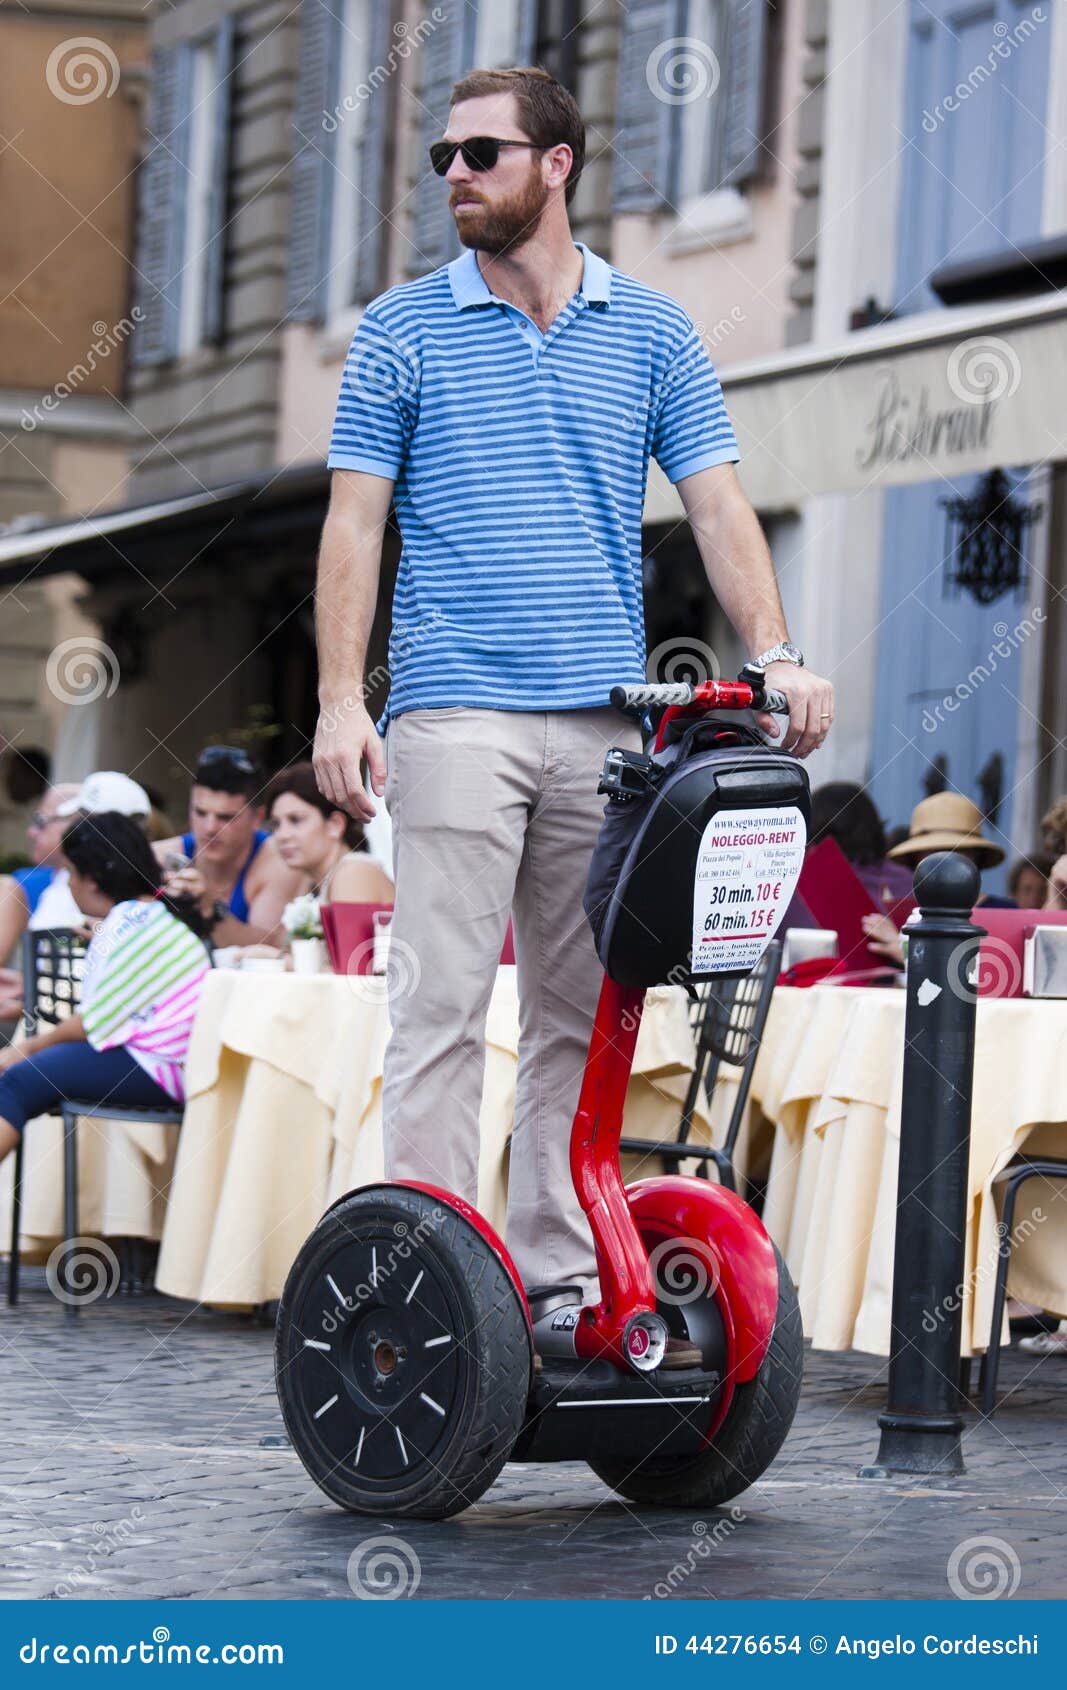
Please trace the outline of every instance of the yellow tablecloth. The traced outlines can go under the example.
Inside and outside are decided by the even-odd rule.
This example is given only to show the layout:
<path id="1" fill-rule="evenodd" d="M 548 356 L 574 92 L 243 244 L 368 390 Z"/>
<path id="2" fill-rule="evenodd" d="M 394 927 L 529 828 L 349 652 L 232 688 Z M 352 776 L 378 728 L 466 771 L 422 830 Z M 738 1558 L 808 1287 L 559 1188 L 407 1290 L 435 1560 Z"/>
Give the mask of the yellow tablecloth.
<path id="1" fill-rule="evenodd" d="M 207 981 L 185 1069 L 188 1098 L 163 1234 L 156 1285 L 169 1294 L 207 1303 L 252 1304 L 278 1297 L 295 1254 L 329 1202 L 347 1190 L 382 1176 L 381 1075 L 389 1027 L 385 983 L 378 978 L 219 973 Z M 626 1108 L 627 1133 L 674 1138 L 693 1057 L 687 998 L 679 988 L 664 987 L 648 992 Z M 483 1102 L 479 1205 L 493 1225 L 502 1231 L 506 1198 L 506 1149 L 512 1123 L 518 1040 L 518 1003 L 515 967 L 499 969 L 488 1015 Z M 694 1137 L 708 1142 L 709 1117 L 701 1110 L 695 1118 Z"/>
<path id="2" fill-rule="evenodd" d="M 775 1128 L 764 1219 L 797 1281 L 806 1332 L 816 1348 L 888 1354 L 901 1105 L 905 995 L 903 990 L 817 987 L 805 990 L 780 988 L 775 992 L 753 1077 L 753 1105 Z M 963 1310 L 963 1353 L 985 1350 L 988 1340 L 998 1236 L 995 1178 L 1017 1151 L 1067 1157 L 1067 1003 L 1022 999 L 982 999 L 978 1006 Z M 1014 1294 L 1060 1313 L 1067 1310 L 1067 1186 L 1033 1182 L 1017 1213 L 1010 1288 Z M 713 1110 L 719 1132 L 725 1111 Z"/>

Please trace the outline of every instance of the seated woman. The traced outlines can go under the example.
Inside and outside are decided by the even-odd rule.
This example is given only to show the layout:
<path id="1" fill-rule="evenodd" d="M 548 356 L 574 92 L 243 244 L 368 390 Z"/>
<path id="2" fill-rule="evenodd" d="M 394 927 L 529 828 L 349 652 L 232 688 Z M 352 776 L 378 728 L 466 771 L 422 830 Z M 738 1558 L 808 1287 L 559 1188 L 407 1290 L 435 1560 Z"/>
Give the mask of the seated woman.
<path id="1" fill-rule="evenodd" d="M 810 844 L 815 845 L 828 836 L 834 838 L 865 888 L 883 913 L 912 892 L 912 873 L 910 868 L 893 860 L 888 851 L 884 824 L 871 798 L 862 787 L 850 782 L 833 782 L 816 789 L 812 794 Z"/>
<path id="2" fill-rule="evenodd" d="M 76 820 L 63 835 L 62 850 L 70 869 L 69 889 L 84 915 L 102 919 L 86 952 L 78 1013 L 20 1044 L 0 1050 L 0 1160 L 16 1147 L 27 1120 L 51 1111 L 64 1099 L 113 1103 L 119 1107 L 168 1107 L 184 1099 L 183 1066 L 197 1005 L 210 965 L 207 949 L 188 923 L 198 917 L 160 894 L 160 869 L 141 825 L 113 811 Z"/>
<path id="3" fill-rule="evenodd" d="M 265 804 L 277 851 L 288 867 L 311 877 L 311 894 L 321 902 L 392 903 L 395 896 L 393 882 L 368 853 L 361 824 L 334 806 L 319 793 L 311 762 L 300 762 L 274 776 L 266 789 Z"/>

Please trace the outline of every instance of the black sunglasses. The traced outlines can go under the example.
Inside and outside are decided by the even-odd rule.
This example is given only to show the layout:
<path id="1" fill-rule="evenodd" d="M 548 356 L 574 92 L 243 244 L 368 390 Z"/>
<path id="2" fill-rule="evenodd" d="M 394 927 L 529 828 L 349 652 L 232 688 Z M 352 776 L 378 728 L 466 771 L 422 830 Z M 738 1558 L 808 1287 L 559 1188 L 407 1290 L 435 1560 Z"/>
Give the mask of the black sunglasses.
<path id="1" fill-rule="evenodd" d="M 552 144 L 540 144 L 489 137 L 477 137 L 461 142 L 451 143 L 443 140 L 430 145 L 429 156 L 433 170 L 440 176 L 445 176 L 450 168 L 457 153 L 462 153 L 464 162 L 472 171 L 485 172 L 493 169 L 499 160 L 500 150 L 505 147 L 520 147 L 535 150 L 547 150 Z"/>
<path id="2" fill-rule="evenodd" d="M 227 766 L 244 774 L 250 774 L 256 772 L 254 763 L 242 749 L 224 746 L 209 746 L 202 751 L 197 762 L 196 769 Z"/>

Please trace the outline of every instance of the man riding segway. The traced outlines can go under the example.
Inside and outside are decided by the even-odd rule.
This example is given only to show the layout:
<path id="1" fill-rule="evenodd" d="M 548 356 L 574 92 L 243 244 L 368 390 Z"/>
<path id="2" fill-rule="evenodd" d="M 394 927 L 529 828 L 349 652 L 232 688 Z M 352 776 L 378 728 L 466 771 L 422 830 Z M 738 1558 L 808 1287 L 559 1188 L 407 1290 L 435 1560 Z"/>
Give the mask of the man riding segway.
<path id="1" fill-rule="evenodd" d="M 752 657 L 790 705 L 782 745 L 801 758 L 823 742 L 832 720 L 832 691 L 790 646 L 766 542 L 732 467 L 739 455 L 711 361 L 684 310 L 572 241 L 567 212 L 584 160 L 584 125 L 571 95 L 542 70 L 474 71 L 454 88 L 447 129 L 429 161 L 445 181 L 464 253 L 451 264 L 389 291 L 367 307 L 347 356 L 328 462 L 335 472 L 320 554 L 317 613 L 322 713 L 314 762 L 323 795 L 364 819 L 374 812 L 359 775 L 362 756 L 393 817 L 396 894 L 391 955 L 416 959 L 391 997 L 392 1036 L 385 1062 L 383 1113 L 388 1177 L 425 1179 L 475 1202 L 485 1015 L 509 915 L 513 910 L 521 1010 L 519 1070 L 510 1169 L 507 1241 L 526 1284 L 596 1283 L 592 1242 L 568 1176 L 568 1137 L 602 975 L 580 900 L 603 809 L 595 785 L 608 746 L 639 747 L 639 737 L 607 705 L 612 685 L 645 680 L 640 518 L 650 454 L 676 484 L 714 591 Z M 404 543 L 393 608 L 390 702 L 377 728 L 358 698 L 377 593 L 382 535 L 393 497 Z"/>

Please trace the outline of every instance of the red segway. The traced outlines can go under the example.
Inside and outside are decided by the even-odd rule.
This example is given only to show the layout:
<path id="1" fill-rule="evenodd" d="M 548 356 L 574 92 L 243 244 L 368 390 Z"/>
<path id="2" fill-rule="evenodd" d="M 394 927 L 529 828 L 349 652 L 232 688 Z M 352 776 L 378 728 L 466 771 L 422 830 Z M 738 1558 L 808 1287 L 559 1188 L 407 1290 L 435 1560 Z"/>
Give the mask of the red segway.
<path id="1" fill-rule="evenodd" d="M 802 1330 L 794 1288 L 777 1250 L 751 1208 L 730 1189 L 688 1176 L 648 1178 L 624 1187 L 618 1159 L 624 1103 L 647 986 L 749 972 L 775 933 L 799 876 L 810 814 L 807 777 L 800 762 L 772 749 L 754 727 L 710 716 L 709 711 L 788 708 L 780 694 L 764 693 L 759 671 L 743 670 L 741 682 L 614 688 L 611 702 L 631 714 L 666 705 L 651 754 L 609 751 L 600 788 L 609 798 L 584 903 L 606 971 L 571 1136 L 571 1176 L 593 1234 L 602 1300 L 583 1306 L 579 1286 L 524 1287 L 503 1241 L 473 1207 L 448 1191 L 408 1180 L 354 1190 L 328 1210 L 299 1252 L 279 1303 L 275 1378 L 287 1432 L 309 1475 L 343 1508 L 375 1516 L 447 1518 L 478 1500 L 508 1461 L 585 1460 L 608 1485 L 635 1503 L 705 1508 L 724 1503 L 758 1479 L 780 1449 L 795 1413 L 802 1375 Z"/>

